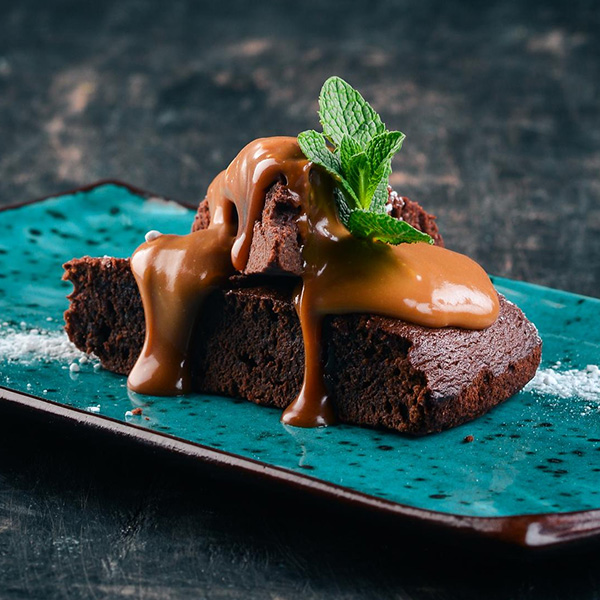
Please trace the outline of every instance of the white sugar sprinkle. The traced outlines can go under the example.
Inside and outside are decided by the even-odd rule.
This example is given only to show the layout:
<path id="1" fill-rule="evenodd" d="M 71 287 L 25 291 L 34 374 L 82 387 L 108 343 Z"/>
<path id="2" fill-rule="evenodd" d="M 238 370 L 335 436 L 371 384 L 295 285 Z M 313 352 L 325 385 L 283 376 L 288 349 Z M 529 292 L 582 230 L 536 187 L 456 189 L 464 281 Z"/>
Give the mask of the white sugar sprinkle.
<path id="1" fill-rule="evenodd" d="M 162 235 L 160 231 L 154 230 L 149 230 L 145 235 L 145 241 L 148 242 L 152 241 L 156 239 Z"/>
<path id="2" fill-rule="evenodd" d="M 69 370 L 72 373 L 76 373 L 80 371 L 80 367 L 78 363 L 71 363 Z"/>
<path id="3" fill-rule="evenodd" d="M 96 405 L 98 406 L 90 406 L 86 408 L 86 411 L 93 413 L 99 413 L 101 408 L 100 405 Z"/>
<path id="4" fill-rule="evenodd" d="M 558 371 L 561 362 L 557 362 L 552 368 L 538 370 L 534 378 L 529 382 L 525 388 L 526 391 L 533 391 L 545 394 L 549 394 L 563 398 L 577 397 L 584 400 L 591 401 L 600 402 L 600 368 L 596 365 L 588 365 L 584 369 L 576 370 Z"/>
<path id="5" fill-rule="evenodd" d="M 47 362 L 53 360 L 73 362 L 85 355 L 74 346 L 63 331 L 48 331 L 37 329 L 32 329 L 28 331 L 16 330 L 10 327 L 0 327 L 0 361 L 18 361 L 25 365 L 35 361 Z"/>

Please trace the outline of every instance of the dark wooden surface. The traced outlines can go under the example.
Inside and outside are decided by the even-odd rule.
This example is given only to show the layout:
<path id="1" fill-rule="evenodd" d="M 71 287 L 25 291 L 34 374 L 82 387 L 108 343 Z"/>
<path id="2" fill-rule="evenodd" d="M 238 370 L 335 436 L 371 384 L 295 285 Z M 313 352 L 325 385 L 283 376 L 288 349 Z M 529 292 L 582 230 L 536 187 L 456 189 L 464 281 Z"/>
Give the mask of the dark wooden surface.
<path id="1" fill-rule="evenodd" d="M 432 531 L 398 526 L 393 520 L 279 489 L 252 486 L 252 481 L 228 481 L 199 464 L 178 460 L 120 439 L 114 442 L 53 422 L 50 435 L 46 417 L 22 419 L 0 407 L 0 570 L 2 598 L 205 598 L 314 599 L 318 598 L 436 600 L 445 599 L 502 600 L 506 599 L 577 600 L 599 597 L 598 544 L 533 557 L 499 547 L 474 545 L 471 539 L 441 538 Z"/>
<path id="2" fill-rule="evenodd" d="M 597 2 L 447 2 L 315 1 L 292 2 L 70 1 L 23 0 L 0 3 L 0 205 L 22 201 L 105 178 L 116 178 L 187 202 L 199 199 L 211 179 L 248 140 L 264 135 L 291 134 L 316 125 L 316 97 L 323 79 L 334 73 L 344 77 L 365 93 L 390 126 L 409 135 L 395 166 L 394 187 L 436 213 L 449 246 L 474 256 L 492 273 L 600 297 L 600 11 Z M 0 596 L 12 598 L 409 598 L 413 599 L 512 598 L 527 599 L 598 598 L 597 546 L 569 559 L 546 557 L 535 562 L 459 552 L 437 541 L 423 540 L 365 517 L 218 480 L 187 465 L 176 466 L 130 448 L 110 453 L 78 441 L 52 440 L 45 429 L 3 423 L 0 439 Z"/>

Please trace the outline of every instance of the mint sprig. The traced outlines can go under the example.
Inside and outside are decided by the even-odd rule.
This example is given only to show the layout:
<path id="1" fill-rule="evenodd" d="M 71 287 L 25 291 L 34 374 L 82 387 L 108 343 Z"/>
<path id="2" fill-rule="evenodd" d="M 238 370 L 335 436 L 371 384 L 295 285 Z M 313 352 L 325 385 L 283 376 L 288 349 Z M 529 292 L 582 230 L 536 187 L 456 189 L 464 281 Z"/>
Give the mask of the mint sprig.
<path id="1" fill-rule="evenodd" d="M 413 227 L 403 220 L 396 219 L 385 213 L 376 213 L 359 209 L 351 212 L 348 219 L 349 228 L 351 232 L 359 237 L 364 237 L 376 239 L 380 241 L 395 245 L 401 243 L 429 242 L 432 238 L 427 234 L 420 231 Z"/>
<path id="2" fill-rule="evenodd" d="M 300 147 L 307 158 L 330 174 L 337 184 L 336 197 L 340 219 L 353 235 L 378 240 L 392 244 L 419 242 L 433 243 L 432 237 L 387 214 L 388 186 L 392 158 L 401 148 L 405 135 L 398 131 L 388 131 L 379 116 L 357 91 L 339 77 L 331 77 L 324 83 L 319 98 L 319 116 L 324 132 L 311 130 L 300 133 L 298 139 Z"/>

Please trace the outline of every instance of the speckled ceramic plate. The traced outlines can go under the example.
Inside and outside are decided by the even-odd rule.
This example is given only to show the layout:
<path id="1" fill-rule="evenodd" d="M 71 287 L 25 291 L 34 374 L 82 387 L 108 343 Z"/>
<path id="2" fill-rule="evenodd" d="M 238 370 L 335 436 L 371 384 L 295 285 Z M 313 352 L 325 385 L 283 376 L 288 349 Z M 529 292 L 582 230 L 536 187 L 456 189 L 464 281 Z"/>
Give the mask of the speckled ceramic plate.
<path id="1" fill-rule="evenodd" d="M 79 372 L 68 369 L 74 359 L 64 342 L 62 315 L 71 284 L 61 280 L 63 261 L 83 255 L 129 256 L 149 229 L 183 234 L 189 230 L 193 211 L 175 203 L 154 199 L 123 185 L 106 183 L 0 212 L 0 401 L 58 415 L 75 423 L 98 427 L 231 469 L 282 482 L 341 501 L 453 530 L 468 531 L 528 547 L 555 545 L 600 534 L 600 404 L 587 394 L 565 398 L 546 393 L 524 391 L 476 421 L 440 434 L 414 439 L 388 432 L 345 426 L 306 430 L 282 426 L 279 411 L 228 398 L 195 395 L 182 398 L 141 397 L 127 392 L 124 378 L 93 367 L 93 363 L 79 365 Z M 600 301 L 518 282 L 495 278 L 497 289 L 519 305 L 538 327 L 544 342 L 544 368 L 562 362 L 558 372 L 600 363 Z M 466 436 L 473 436 L 472 443 L 463 443 Z M 143 414 L 131 414 L 139 406 Z"/>

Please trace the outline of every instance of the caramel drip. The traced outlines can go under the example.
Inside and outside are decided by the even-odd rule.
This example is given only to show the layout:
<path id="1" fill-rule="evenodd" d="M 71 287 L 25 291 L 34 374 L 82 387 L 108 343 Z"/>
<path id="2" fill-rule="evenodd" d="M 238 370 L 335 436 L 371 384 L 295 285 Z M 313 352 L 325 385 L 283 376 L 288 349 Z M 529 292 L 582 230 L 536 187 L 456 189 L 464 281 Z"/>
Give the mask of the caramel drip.
<path id="1" fill-rule="evenodd" d="M 344 236 L 347 231 L 338 220 L 333 206 L 333 188 L 331 180 L 317 170 L 310 172 L 309 197 L 306 198 L 303 206 L 304 212 L 298 223 L 302 236 L 305 241 L 303 249 L 304 269 L 301 286 L 294 298 L 294 304 L 300 321 L 304 346 L 305 362 L 302 386 L 297 398 L 283 411 L 282 422 L 289 425 L 304 427 L 326 426 L 335 422 L 335 412 L 325 384 L 322 340 L 323 314 L 318 307 L 320 273 L 328 261 L 327 252 L 322 252 L 328 242 L 335 243 L 336 235 Z"/>
<path id="2" fill-rule="evenodd" d="M 207 196 L 211 218 L 211 227 L 220 220 L 219 211 L 223 211 L 223 222 L 231 223 L 233 218 L 232 205 L 237 210 L 238 228 L 237 235 L 231 251 L 232 266 L 238 271 L 243 271 L 249 256 L 254 224 L 260 220 L 267 190 L 277 181 L 283 179 L 289 190 L 296 194 L 299 202 L 309 194 L 309 171 L 311 166 L 302 153 L 294 137 L 277 137 L 257 139 L 246 146 L 238 155 L 225 171 L 221 172 L 209 186 Z"/>
<path id="3" fill-rule="evenodd" d="M 334 412 L 328 399 L 324 380 L 321 335 L 323 317 L 328 314 L 363 313 L 383 315 L 430 327 L 452 326 L 473 329 L 484 329 L 497 319 L 499 308 L 498 297 L 485 271 L 468 257 L 437 246 L 422 243 L 393 246 L 353 237 L 341 224 L 332 208 L 331 193 L 317 171 L 311 177 L 312 199 L 306 211 L 304 256 L 305 264 L 302 288 L 295 300 L 302 327 L 305 353 L 305 368 L 303 384 L 300 394 L 284 412 L 282 422 L 292 425 L 310 427 L 331 423 Z"/>
<path id="4" fill-rule="evenodd" d="M 184 236 L 163 236 L 141 246 L 132 257 L 132 268 L 140 289 L 146 317 L 146 339 L 142 353 L 129 377 L 128 386 L 137 392 L 167 395 L 184 393 L 190 390 L 188 351 L 191 335 L 203 300 L 212 289 L 223 284 L 233 271 L 243 271 L 249 256 L 254 224 L 260 219 L 267 190 L 275 181 L 282 180 L 297 197 L 302 210 L 298 223 L 304 242 L 304 271 L 295 302 L 301 325 L 305 351 L 305 370 L 301 392 L 281 416 L 284 423 L 306 427 L 326 425 L 334 422 L 334 410 L 326 388 L 323 370 L 322 323 L 327 314 L 366 313 L 383 315 L 430 327 L 453 326 L 474 329 L 485 328 L 496 320 L 499 308 L 497 294 L 482 268 L 466 256 L 423 243 L 394 246 L 353 237 L 339 221 L 333 204 L 333 186 L 330 178 L 311 166 L 302 154 L 295 138 L 260 138 L 246 146 L 226 170 L 213 181 L 207 194 L 211 218 L 210 228 Z"/>
<path id="5" fill-rule="evenodd" d="M 216 287 L 223 284 L 232 272 L 230 253 L 234 237 L 226 227 L 214 227 L 185 236 L 165 235 L 143 245 L 133 254 L 131 267 L 142 296 L 146 325 L 145 341 L 140 355 L 128 378 L 128 387 L 138 393 L 156 395 L 175 395 L 188 393 L 192 390 L 188 351 L 192 334 L 203 300 Z"/>

